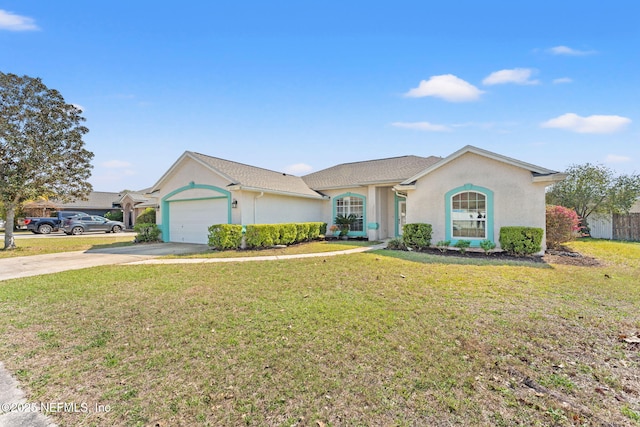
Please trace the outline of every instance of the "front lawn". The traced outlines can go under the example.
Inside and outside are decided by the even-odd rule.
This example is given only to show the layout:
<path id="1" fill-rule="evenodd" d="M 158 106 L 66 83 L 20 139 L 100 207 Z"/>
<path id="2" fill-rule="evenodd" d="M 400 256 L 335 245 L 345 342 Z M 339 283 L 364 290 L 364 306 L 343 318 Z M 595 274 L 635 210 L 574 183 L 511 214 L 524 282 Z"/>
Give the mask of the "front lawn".
<path id="1" fill-rule="evenodd" d="M 602 259 L 603 267 L 556 265 L 545 268 L 521 265 L 464 265 L 416 262 L 372 253 L 260 263 L 243 263 L 100 267 L 0 283 L 0 360 L 17 376 L 32 402 L 86 402 L 90 411 L 51 414 L 59 425 L 193 426 L 204 425 L 330 426 L 359 425 L 640 425 L 640 345 L 632 342 L 640 330 L 640 244 L 577 242 L 575 248 Z M 109 405 L 109 411 L 95 412 L 95 405 Z"/>
<path id="2" fill-rule="evenodd" d="M 16 239 L 17 248 L 13 250 L 0 250 L 0 258 L 6 258 L 35 255 L 76 251 L 109 247 L 126 246 L 133 244 L 134 234 L 110 234 L 106 236 L 87 237 L 83 236 L 53 236 L 33 238 Z"/>

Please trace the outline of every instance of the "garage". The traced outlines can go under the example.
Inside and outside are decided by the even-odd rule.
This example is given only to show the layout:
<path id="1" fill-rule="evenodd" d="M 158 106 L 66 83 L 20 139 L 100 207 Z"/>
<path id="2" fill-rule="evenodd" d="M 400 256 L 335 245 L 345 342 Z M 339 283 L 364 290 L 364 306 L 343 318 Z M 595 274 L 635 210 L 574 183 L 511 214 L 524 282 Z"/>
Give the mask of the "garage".
<path id="1" fill-rule="evenodd" d="M 208 243 L 208 229 L 211 225 L 224 223 L 228 223 L 228 198 L 224 197 L 222 198 L 217 198 L 193 200 L 179 200 L 168 202 L 170 223 L 169 232 L 169 241 L 173 242 L 190 243 L 197 243 L 204 244 Z"/>

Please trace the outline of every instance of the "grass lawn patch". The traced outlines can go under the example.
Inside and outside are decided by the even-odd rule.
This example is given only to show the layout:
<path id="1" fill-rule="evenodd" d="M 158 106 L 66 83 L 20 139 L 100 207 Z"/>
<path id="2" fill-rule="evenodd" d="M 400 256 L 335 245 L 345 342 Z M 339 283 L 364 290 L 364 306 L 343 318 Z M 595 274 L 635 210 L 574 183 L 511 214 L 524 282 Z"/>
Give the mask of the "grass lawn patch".
<path id="1" fill-rule="evenodd" d="M 606 265 L 600 267 L 508 265 L 463 265 L 418 262 L 373 253 L 274 262 L 143 266 L 108 266 L 0 283 L 0 359 L 17 377 L 32 402 L 60 401 L 110 406 L 110 412 L 54 413 L 51 418 L 61 425 L 173 426 L 216 425 L 354 425 L 635 425 L 640 406 L 640 345 L 621 339 L 640 332 L 640 266 L 627 257 L 637 254 L 623 243 L 601 248 L 597 242 L 578 242 L 584 250 L 601 256 Z"/>
<path id="2" fill-rule="evenodd" d="M 116 234 L 118 233 L 107 236 L 95 237 L 74 237 L 70 236 L 60 237 L 34 238 L 27 238 L 16 240 L 17 249 L 12 250 L 0 250 L 0 258 L 7 258 L 25 256 L 86 250 L 93 249 L 133 245 L 134 235 L 129 234 Z"/>
<path id="3" fill-rule="evenodd" d="M 241 250 L 213 251 L 184 255 L 171 255 L 162 258 L 226 258 L 249 257 L 291 255 L 317 253 L 340 251 L 361 247 L 371 246 L 381 243 L 376 241 L 359 241 L 355 240 L 349 241 L 317 241 L 302 243 L 281 248 L 276 248 L 256 250 Z"/>

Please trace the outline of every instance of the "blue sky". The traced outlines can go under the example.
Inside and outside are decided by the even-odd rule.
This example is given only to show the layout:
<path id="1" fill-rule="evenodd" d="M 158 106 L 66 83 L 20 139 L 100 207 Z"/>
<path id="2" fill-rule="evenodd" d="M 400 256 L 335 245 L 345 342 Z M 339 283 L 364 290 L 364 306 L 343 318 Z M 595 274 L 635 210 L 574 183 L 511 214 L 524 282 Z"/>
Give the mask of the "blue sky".
<path id="1" fill-rule="evenodd" d="M 95 153 L 92 185 L 101 192 L 150 187 L 186 149 L 257 166 L 300 175 L 340 163 L 412 154 L 445 156 L 469 144 L 552 169 L 563 170 L 573 163 L 602 163 L 621 173 L 640 172 L 640 31 L 637 19 L 640 6 L 631 1 L 443 2 L 409 1 L 380 2 L 222 1 L 151 2 L 23 1 L 0 1 L 0 71 L 41 78 L 48 87 L 58 89 L 68 102 L 81 106 L 90 131 L 85 138 L 87 148 Z"/>

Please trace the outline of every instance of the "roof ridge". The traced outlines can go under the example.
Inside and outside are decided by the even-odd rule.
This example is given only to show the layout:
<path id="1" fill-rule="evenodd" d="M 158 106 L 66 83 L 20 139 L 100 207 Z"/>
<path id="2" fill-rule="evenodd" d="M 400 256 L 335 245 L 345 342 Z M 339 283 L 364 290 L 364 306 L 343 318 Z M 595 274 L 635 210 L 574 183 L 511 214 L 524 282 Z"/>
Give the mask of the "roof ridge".
<path id="1" fill-rule="evenodd" d="M 246 163 L 239 162 L 232 160 L 225 159 L 197 152 L 191 151 L 189 152 L 191 153 L 203 156 L 209 158 L 239 165 L 255 169 L 259 169 L 265 171 L 285 176 L 289 176 L 298 177 L 298 176 L 290 174 L 283 172 L 273 170 L 258 166 L 246 164 Z"/>

